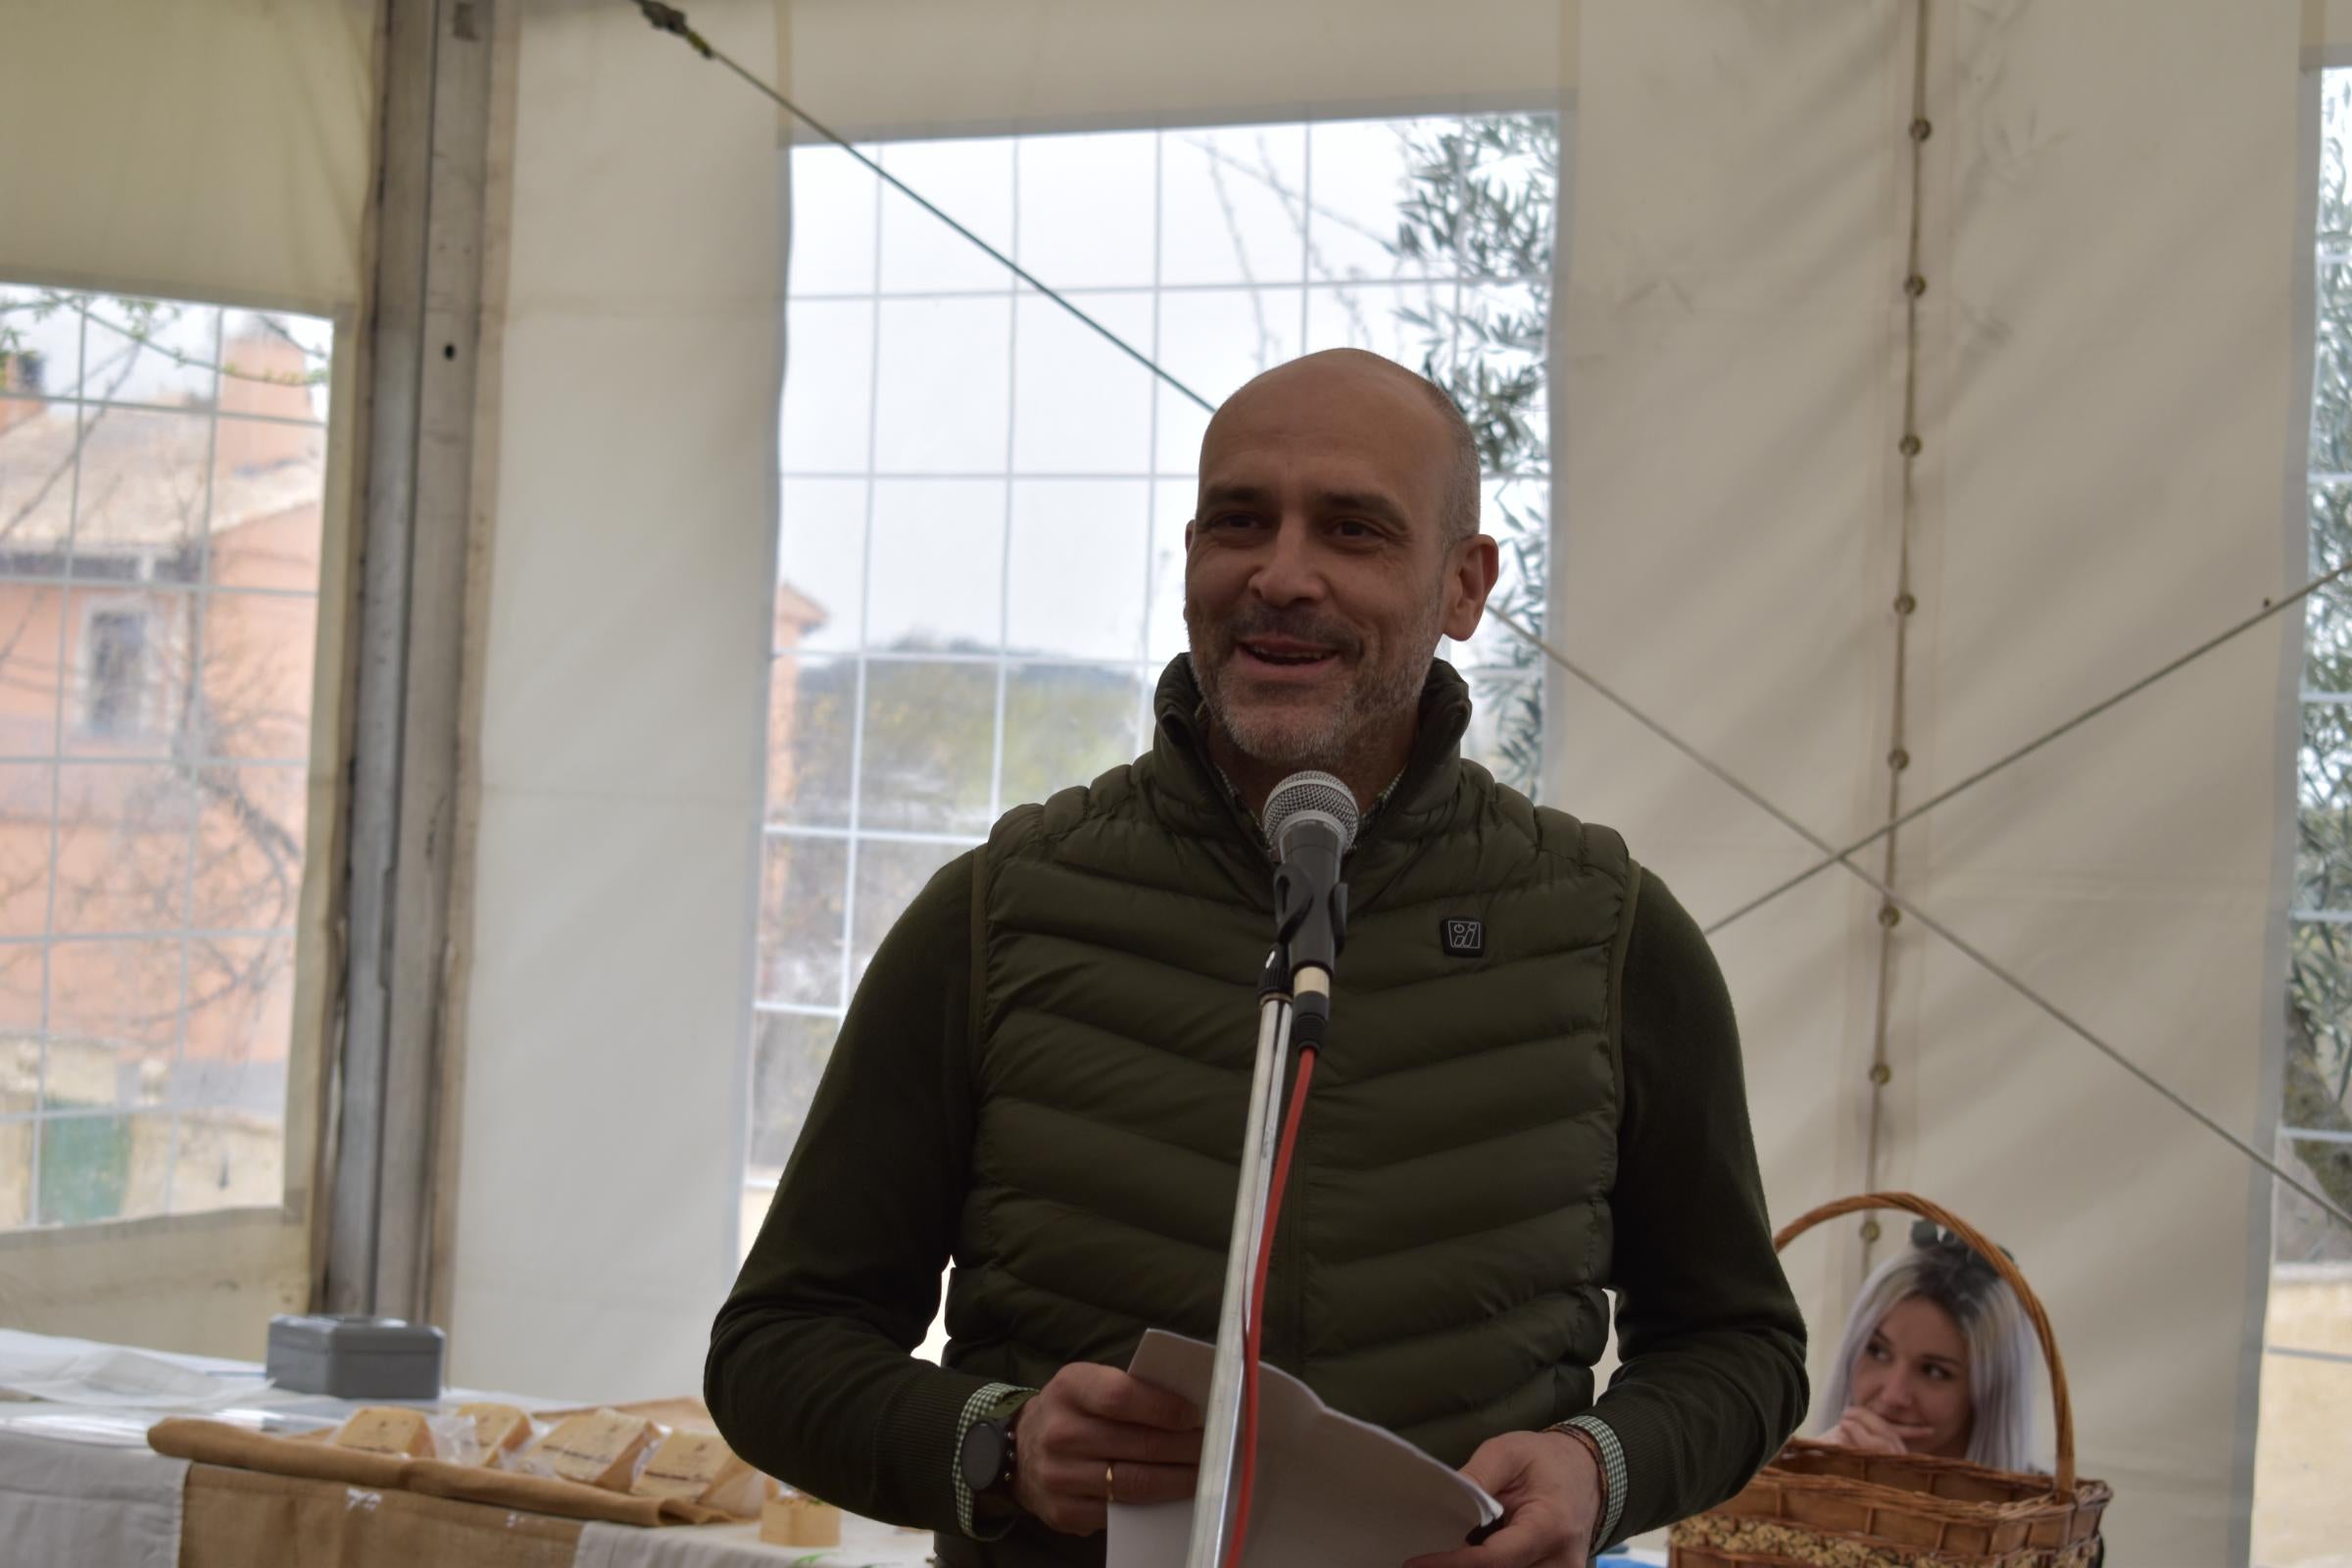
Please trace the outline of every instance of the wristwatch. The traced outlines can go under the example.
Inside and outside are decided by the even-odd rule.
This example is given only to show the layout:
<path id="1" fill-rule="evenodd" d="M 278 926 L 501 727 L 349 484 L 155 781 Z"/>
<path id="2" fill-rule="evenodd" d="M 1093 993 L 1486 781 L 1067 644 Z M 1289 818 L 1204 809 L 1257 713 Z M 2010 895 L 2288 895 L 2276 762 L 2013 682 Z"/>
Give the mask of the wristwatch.
<path id="1" fill-rule="evenodd" d="M 979 1411 L 966 1427 L 961 1440 L 957 1461 L 960 1478 L 975 1499 L 1010 1502 L 1018 1458 L 1013 1432 L 1019 1413 L 1033 1396 L 1029 1390 L 1009 1391 Z"/>

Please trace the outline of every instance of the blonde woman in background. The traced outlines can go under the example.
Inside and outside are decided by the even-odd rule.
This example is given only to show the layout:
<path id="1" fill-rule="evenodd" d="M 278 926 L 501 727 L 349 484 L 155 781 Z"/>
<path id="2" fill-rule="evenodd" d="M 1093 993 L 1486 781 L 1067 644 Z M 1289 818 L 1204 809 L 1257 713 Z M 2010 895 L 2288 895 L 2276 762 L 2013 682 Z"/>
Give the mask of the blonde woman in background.
<path id="1" fill-rule="evenodd" d="M 2035 1439 L 2034 1393 L 2040 1373 L 2038 1348 L 2032 1326 L 2011 1289 L 1968 1245 L 1924 1219 L 1913 1227 L 1914 1250 L 1880 1266 L 1866 1280 L 1846 1325 L 1824 1404 L 1838 1417 L 1818 1441 L 1873 1451 L 1952 1457 L 2013 1472 L 2046 1469 Z"/>

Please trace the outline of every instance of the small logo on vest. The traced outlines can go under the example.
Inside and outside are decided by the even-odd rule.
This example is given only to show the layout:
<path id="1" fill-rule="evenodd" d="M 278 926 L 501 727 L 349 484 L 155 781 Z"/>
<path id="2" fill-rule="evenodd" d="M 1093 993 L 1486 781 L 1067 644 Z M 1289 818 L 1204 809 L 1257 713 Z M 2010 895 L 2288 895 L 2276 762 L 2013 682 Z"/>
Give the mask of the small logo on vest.
<path id="1" fill-rule="evenodd" d="M 1474 957 L 1484 955 L 1484 926 L 1481 920 L 1471 918 L 1447 917 L 1441 921 L 1441 934 L 1444 951 L 1449 956 Z"/>

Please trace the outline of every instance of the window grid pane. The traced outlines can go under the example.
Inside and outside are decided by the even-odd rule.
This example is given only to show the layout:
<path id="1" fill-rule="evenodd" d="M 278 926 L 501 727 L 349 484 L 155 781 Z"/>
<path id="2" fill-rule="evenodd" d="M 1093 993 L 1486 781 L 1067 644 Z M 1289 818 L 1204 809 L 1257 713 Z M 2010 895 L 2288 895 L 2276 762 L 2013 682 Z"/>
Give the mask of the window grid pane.
<path id="1" fill-rule="evenodd" d="M 0 1230 L 281 1202 L 296 901 L 304 853 L 331 322 L 273 313 L 0 283 Z"/>
<path id="2" fill-rule="evenodd" d="M 1180 393 L 889 191 L 839 149 L 804 146 L 790 155 L 796 248 L 787 286 L 794 318 L 778 453 L 784 502 L 769 719 L 768 896 L 763 902 L 747 1191 L 765 1190 L 797 1134 L 825 1051 L 873 948 L 935 868 L 978 842 L 1003 808 L 1092 778 L 1148 744 L 1151 691 L 1164 662 L 1182 650 L 1182 541 L 1205 414 Z M 1542 402 L 1542 318 L 1550 292 L 1550 203 L 1494 201 L 1497 192 L 1557 189 L 1558 122 L 1546 115 L 1040 136 L 864 149 L 1212 402 L 1259 371 L 1314 348 L 1360 345 L 1427 369 L 1453 391 L 1522 377 L 1515 403 L 1471 409 L 1474 419 L 1520 432 L 1488 442 L 1488 522 L 1515 562 L 1513 612 L 1540 623 L 1549 467 Z M 1541 673 L 1532 651 L 1499 630 L 1440 650 L 1471 678 L 1483 710 L 1468 750 L 1507 777 L 1535 752 Z M 802 901 L 773 867 L 823 855 L 823 892 Z M 1519 222 L 1449 246 L 1463 213 L 1508 210 Z"/>
<path id="3" fill-rule="evenodd" d="M 2342 695 L 2352 691 L 2352 593 L 2337 583 L 2306 601 L 2295 877 L 2290 903 L 2289 1021 L 2278 1155 L 2324 1191 L 2352 1186 L 2352 710 Z M 2315 287 L 2317 328 L 2308 466 L 2310 561 L 2314 573 L 2334 569 L 2352 553 L 2352 270 L 2344 264 L 2344 241 L 2352 223 L 2352 192 L 2346 182 L 2346 148 L 2352 145 L 2352 72 L 2325 72 Z M 2352 1261 L 2352 1241 L 2283 1187 L 2276 1195 L 2274 1257 L 2282 1264 Z"/>

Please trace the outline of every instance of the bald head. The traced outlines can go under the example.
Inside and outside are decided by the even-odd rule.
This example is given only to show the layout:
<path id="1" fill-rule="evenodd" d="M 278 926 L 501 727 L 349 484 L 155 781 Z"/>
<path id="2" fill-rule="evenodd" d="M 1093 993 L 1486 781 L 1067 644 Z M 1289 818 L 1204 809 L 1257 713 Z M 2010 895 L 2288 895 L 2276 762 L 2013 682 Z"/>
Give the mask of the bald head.
<path id="1" fill-rule="evenodd" d="M 1380 355 L 1353 348 L 1335 348 L 1300 357 L 1260 373 L 1231 395 L 1211 422 L 1211 431 L 1228 411 L 1270 398 L 1326 396 L 1334 387 L 1386 388 L 1416 401 L 1431 416 L 1434 434 L 1445 465 L 1441 505 L 1442 542 L 1446 552 L 1479 531 L 1481 464 L 1475 436 L 1469 422 L 1446 391 L 1429 378 Z"/>
<path id="2" fill-rule="evenodd" d="M 1248 382 L 1215 413 L 1202 439 L 1198 512 L 1188 526 L 1185 610 L 1193 671 L 1213 718 L 1212 747 L 1221 766 L 1259 796 L 1289 770 L 1315 768 L 1337 773 L 1368 803 L 1404 763 L 1437 645 L 1473 636 L 1499 568 L 1494 541 L 1477 535 L 1479 466 L 1470 432 L 1444 393 L 1413 372 L 1376 355 L 1343 349 L 1296 360 Z"/>

